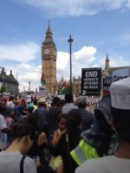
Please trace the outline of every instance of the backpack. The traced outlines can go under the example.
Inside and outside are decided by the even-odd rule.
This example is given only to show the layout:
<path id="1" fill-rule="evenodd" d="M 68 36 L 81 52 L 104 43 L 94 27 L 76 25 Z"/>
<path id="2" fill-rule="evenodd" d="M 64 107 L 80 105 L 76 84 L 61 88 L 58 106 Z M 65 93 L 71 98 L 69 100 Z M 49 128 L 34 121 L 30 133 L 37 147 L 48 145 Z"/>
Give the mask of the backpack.
<path id="1" fill-rule="evenodd" d="M 24 173 L 24 161 L 26 157 L 26 155 L 23 155 L 23 156 L 20 162 L 20 173 Z"/>

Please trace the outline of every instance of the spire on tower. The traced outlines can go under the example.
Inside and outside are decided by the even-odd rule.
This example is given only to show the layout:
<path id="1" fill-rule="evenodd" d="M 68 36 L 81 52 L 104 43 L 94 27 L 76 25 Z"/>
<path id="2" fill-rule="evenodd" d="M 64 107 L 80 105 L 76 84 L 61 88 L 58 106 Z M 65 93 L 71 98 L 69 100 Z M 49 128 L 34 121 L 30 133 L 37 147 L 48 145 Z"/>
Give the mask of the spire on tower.
<path id="1" fill-rule="evenodd" d="M 107 52 L 106 57 L 106 61 L 109 61 L 108 54 Z"/>
<path id="2" fill-rule="evenodd" d="M 50 20 L 48 20 L 48 25 L 47 32 L 51 32 L 50 24 Z"/>
<path id="3" fill-rule="evenodd" d="M 105 69 L 109 69 L 109 61 L 108 52 L 106 55 L 105 65 Z"/>
<path id="4" fill-rule="evenodd" d="M 48 27 L 46 32 L 46 36 L 44 41 L 43 44 L 50 44 L 50 43 L 54 45 L 56 44 L 54 43 L 51 29 L 50 24 L 50 19 L 48 22 Z"/>

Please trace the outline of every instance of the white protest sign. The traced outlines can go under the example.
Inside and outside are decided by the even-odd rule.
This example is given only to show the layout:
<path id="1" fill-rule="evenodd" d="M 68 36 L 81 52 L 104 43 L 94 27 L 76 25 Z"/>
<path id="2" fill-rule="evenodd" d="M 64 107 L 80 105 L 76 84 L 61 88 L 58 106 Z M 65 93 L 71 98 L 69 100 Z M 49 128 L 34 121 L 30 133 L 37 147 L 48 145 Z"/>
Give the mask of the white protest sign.
<path id="1" fill-rule="evenodd" d="M 112 82 L 125 78 L 129 77 L 130 75 L 130 67 L 126 68 L 125 68 L 117 70 L 112 72 Z"/>

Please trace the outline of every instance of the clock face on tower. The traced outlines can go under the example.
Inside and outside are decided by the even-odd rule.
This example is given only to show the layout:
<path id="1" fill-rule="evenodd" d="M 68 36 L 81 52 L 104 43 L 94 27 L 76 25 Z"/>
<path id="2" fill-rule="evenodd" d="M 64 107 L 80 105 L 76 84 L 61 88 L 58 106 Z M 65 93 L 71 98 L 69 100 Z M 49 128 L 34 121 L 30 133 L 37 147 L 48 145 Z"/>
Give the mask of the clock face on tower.
<path id="1" fill-rule="evenodd" d="M 49 54 L 49 49 L 47 47 L 44 51 L 45 54 Z"/>

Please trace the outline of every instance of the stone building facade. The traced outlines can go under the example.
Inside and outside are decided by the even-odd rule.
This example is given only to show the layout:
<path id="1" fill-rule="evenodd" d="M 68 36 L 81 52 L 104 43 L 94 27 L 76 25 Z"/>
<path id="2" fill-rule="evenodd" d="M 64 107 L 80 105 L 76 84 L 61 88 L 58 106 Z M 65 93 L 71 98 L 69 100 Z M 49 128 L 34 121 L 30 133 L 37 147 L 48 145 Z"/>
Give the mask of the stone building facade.
<path id="1" fill-rule="evenodd" d="M 44 42 L 42 44 L 42 49 L 41 47 L 42 51 L 42 77 L 43 75 L 46 83 L 46 92 L 49 93 L 54 94 L 55 91 L 54 91 L 56 83 L 56 60 L 57 52 L 55 43 L 54 43 L 52 34 L 51 29 L 49 24 L 48 27 L 45 38 Z"/>
<path id="2" fill-rule="evenodd" d="M 18 82 L 14 77 L 12 73 L 12 72 L 11 70 L 9 75 L 7 75 L 4 68 L 2 68 L 2 70 L 0 74 L 0 88 L 1 94 L 5 94 L 3 93 L 10 95 L 16 95 L 14 96 L 18 95 L 18 90 L 19 92 L 18 88 L 19 84 Z"/>

